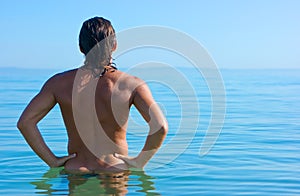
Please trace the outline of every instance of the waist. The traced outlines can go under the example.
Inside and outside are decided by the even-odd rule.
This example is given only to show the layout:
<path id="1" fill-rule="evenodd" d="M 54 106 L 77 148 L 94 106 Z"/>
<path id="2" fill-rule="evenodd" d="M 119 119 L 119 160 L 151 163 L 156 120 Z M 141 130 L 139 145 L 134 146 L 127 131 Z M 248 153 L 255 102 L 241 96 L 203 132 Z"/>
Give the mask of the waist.
<path id="1" fill-rule="evenodd" d="M 109 172 L 119 172 L 123 171 L 128 170 L 128 166 L 127 165 L 123 160 L 116 158 L 113 154 L 109 154 L 103 155 L 99 157 L 92 156 L 88 156 L 84 154 L 78 153 L 76 157 L 67 161 L 65 164 L 65 171 L 69 173 L 85 173 L 83 174 L 89 173 L 96 174 L 94 173 Z"/>

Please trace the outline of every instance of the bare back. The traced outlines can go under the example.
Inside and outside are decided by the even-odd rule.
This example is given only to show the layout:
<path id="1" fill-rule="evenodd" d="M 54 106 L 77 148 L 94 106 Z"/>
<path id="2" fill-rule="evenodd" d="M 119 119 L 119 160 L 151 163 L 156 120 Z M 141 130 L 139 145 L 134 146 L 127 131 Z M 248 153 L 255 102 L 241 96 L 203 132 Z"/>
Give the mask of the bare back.
<path id="1" fill-rule="evenodd" d="M 103 170 L 127 169 L 126 164 L 120 159 L 113 156 L 113 152 L 126 155 L 128 150 L 126 139 L 126 129 L 130 106 L 132 105 L 133 91 L 135 86 L 142 81 L 117 70 L 109 71 L 103 76 L 99 78 L 95 78 L 92 74 L 90 70 L 85 70 L 80 68 L 59 74 L 52 79 L 52 85 L 55 87 L 53 92 L 56 100 L 60 107 L 68 134 L 69 139 L 68 148 L 69 154 L 76 153 L 76 158 L 69 160 L 65 166 L 66 170 L 94 171 Z"/>
<path id="2" fill-rule="evenodd" d="M 46 82 L 39 93 L 32 99 L 22 114 L 17 125 L 22 134 L 35 153 L 51 167 L 65 166 L 66 171 L 74 173 L 92 173 L 106 171 L 116 172 L 126 170 L 130 167 L 143 168 L 160 147 L 168 131 L 167 123 L 160 109 L 154 100 L 150 91 L 145 82 L 135 77 L 116 70 L 108 70 L 103 77 L 94 77 L 90 70 L 79 68 L 55 75 Z M 69 155 L 61 157 L 57 157 L 46 144 L 41 135 L 37 125 L 57 103 L 59 104 L 67 131 L 68 137 L 68 151 Z M 137 156 L 132 158 L 128 157 L 128 149 L 126 139 L 126 131 L 129 112 L 131 105 L 135 106 L 149 126 L 149 131 L 143 148 Z"/>

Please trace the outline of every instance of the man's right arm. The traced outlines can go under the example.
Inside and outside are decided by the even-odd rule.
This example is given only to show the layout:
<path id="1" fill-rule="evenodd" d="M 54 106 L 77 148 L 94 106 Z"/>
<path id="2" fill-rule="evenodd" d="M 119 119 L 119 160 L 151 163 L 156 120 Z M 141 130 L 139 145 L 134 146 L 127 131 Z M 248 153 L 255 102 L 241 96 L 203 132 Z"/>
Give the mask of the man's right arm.
<path id="1" fill-rule="evenodd" d="M 157 151 L 161 145 L 167 133 L 168 129 L 168 125 L 166 120 L 164 116 L 159 107 L 153 98 L 151 92 L 145 82 L 141 82 L 135 90 L 133 96 L 133 103 L 134 105 L 143 117 L 148 124 L 150 129 L 144 146 L 142 150 L 137 157 L 132 158 L 122 155 L 116 154 L 116 158 L 117 157 L 123 160 L 131 167 L 139 168 L 143 168 L 152 157 Z"/>
<path id="2" fill-rule="evenodd" d="M 37 123 L 53 108 L 56 103 L 53 92 L 52 91 L 53 87 L 50 78 L 45 84 L 39 93 L 32 99 L 30 103 L 23 112 L 17 124 L 18 129 L 19 129 L 27 142 L 36 154 L 43 160 L 51 167 L 58 167 L 63 165 L 68 160 L 75 157 L 75 154 L 62 157 L 56 157 L 46 144 L 37 126 Z"/>

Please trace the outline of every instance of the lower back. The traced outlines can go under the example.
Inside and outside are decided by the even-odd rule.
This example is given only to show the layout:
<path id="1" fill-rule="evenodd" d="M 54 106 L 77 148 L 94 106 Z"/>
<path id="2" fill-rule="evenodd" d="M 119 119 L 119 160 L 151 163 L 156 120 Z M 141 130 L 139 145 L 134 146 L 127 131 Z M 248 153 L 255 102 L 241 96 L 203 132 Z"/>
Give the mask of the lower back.
<path id="1" fill-rule="evenodd" d="M 75 158 L 70 160 L 66 162 L 65 167 L 65 171 L 66 171 L 70 173 L 92 173 L 92 174 L 104 172 L 120 172 L 125 170 L 129 170 L 126 164 L 123 160 L 117 158 L 112 154 L 103 155 L 103 156 L 99 158 L 91 156 L 92 157 L 87 157 L 87 153 L 83 154 L 79 153 Z"/>

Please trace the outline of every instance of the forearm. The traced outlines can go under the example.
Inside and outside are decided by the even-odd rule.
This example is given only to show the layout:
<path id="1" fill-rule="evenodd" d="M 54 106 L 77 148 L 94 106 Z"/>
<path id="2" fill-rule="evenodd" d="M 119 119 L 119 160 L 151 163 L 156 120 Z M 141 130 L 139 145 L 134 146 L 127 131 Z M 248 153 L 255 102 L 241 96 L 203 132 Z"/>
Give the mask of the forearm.
<path id="1" fill-rule="evenodd" d="M 18 125 L 18 127 L 23 136 L 34 152 L 45 162 L 51 167 L 55 167 L 56 161 L 57 158 L 55 156 L 48 147 L 43 139 L 37 126 L 35 125 L 37 124 L 26 122 L 19 122 Z"/>
<path id="2" fill-rule="evenodd" d="M 144 147 L 137 157 L 132 158 L 125 155 L 122 155 L 115 153 L 115 157 L 119 158 L 126 162 L 129 166 L 129 167 L 138 168 L 142 169 L 157 151 L 161 145 L 167 133 L 167 124 L 163 126 L 162 125 L 161 129 L 152 134 L 150 134 L 148 136 L 145 143 Z M 150 128 L 150 133 L 151 133 L 151 129 Z"/>
<path id="3" fill-rule="evenodd" d="M 137 157 L 139 164 L 143 166 L 142 167 L 149 161 L 158 150 L 160 146 L 161 146 L 166 135 L 168 130 L 167 126 L 162 126 L 160 130 L 157 131 L 151 135 L 148 135 L 144 146 L 142 150 Z M 151 134 L 151 131 L 150 132 Z"/>

